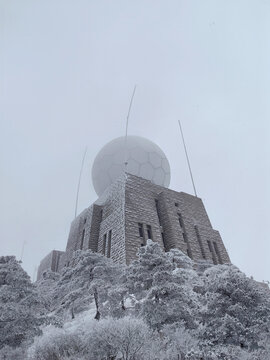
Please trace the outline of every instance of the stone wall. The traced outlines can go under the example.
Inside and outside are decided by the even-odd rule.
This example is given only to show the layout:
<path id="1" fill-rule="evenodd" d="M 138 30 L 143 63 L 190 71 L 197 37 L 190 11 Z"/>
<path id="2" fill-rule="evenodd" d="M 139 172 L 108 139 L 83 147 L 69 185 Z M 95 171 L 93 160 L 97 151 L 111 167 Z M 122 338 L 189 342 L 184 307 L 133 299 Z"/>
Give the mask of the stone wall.
<path id="1" fill-rule="evenodd" d="M 53 272 L 58 272 L 60 267 L 61 257 L 63 256 L 64 252 L 55 250 L 53 250 L 42 260 L 39 266 L 37 276 L 37 280 L 41 279 L 44 272 L 48 270 L 55 271 Z"/>
<path id="2" fill-rule="evenodd" d="M 144 179 L 132 175 L 128 175 L 126 185 L 126 209 L 125 213 L 126 235 L 126 243 L 127 263 L 133 260 L 141 243 L 138 227 L 141 222 L 145 232 L 147 224 L 151 226 L 153 235 L 153 241 L 157 241 L 167 251 L 172 248 L 178 248 L 196 261 L 203 260 L 210 261 L 214 263 L 229 263 L 230 260 L 218 231 L 213 229 L 204 206 L 200 198 L 182 192 L 178 192 L 155 185 Z"/>
<path id="3" fill-rule="evenodd" d="M 102 207 L 102 219 L 100 225 L 100 229 L 98 243 L 98 252 L 111 257 L 113 261 L 121 263 L 126 263 L 126 251 L 125 216 L 125 197 L 126 175 L 124 174 L 120 179 L 110 186 L 95 204 L 97 204 Z M 112 238 L 109 240 L 110 233 Z"/>
<path id="4" fill-rule="evenodd" d="M 158 213 L 157 213 L 155 200 L 157 197 L 157 189 L 155 185 L 146 180 L 134 176 L 128 175 L 125 190 L 125 226 L 126 248 L 126 262 L 128 264 L 135 259 L 138 249 L 145 244 L 148 238 L 152 237 L 152 240 L 159 243 L 162 248 L 164 247 L 161 234 L 162 232 L 159 222 Z M 142 236 L 140 236 L 139 228 L 139 224 L 142 224 Z M 151 234 L 149 237 L 147 229 L 149 225 L 151 228 Z"/>
<path id="5" fill-rule="evenodd" d="M 83 211 L 72 221 L 69 235 L 66 250 L 66 254 L 65 263 L 61 266 L 68 265 L 74 251 L 79 250 L 85 250 L 90 249 L 94 252 L 98 252 L 98 246 L 99 228 L 101 220 L 101 214 L 102 208 L 95 204 L 92 205 Z"/>

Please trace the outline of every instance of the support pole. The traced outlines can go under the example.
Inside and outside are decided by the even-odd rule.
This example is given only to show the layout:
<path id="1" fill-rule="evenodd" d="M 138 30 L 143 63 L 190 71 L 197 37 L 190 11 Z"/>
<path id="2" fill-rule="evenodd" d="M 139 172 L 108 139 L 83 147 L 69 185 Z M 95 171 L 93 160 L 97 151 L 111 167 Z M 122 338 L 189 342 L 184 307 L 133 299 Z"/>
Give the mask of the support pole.
<path id="1" fill-rule="evenodd" d="M 32 282 L 34 283 L 36 278 L 37 271 L 38 269 L 36 265 L 33 272 Z"/>
<path id="2" fill-rule="evenodd" d="M 26 245 L 26 240 L 24 240 L 22 245 L 21 256 L 20 257 L 20 261 L 22 261 L 24 253 L 25 243 Z"/>
<path id="3" fill-rule="evenodd" d="M 77 189 L 76 199 L 75 208 L 75 219 L 77 215 L 78 200 L 80 187 L 81 178 L 84 164 L 85 158 L 87 152 L 87 148 L 86 146 L 82 161 L 81 166 L 79 177 Z"/>
<path id="4" fill-rule="evenodd" d="M 178 120 L 180 130 L 182 139 L 185 152 L 187 162 L 189 170 L 192 183 L 195 196 L 197 197 L 197 194 L 194 181 L 193 177 L 190 163 L 187 150 L 184 137 L 181 124 L 180 120 Z"/>
<path id="5" fill-rule="evenodd" d="M 132 106 L 133 100 L 136 90 L 137 85 L 135 85 L 134 88 L 131 98 L 130 102 L 127 116 L 126 120 L 126 124 L 125 139 L 125 153 L 126 151 L 125 158 L 125 170 L 127 167 L 127 163 L 128 165 L 127 158 L 127 138 L 128 132 L 129 118 Z"/>

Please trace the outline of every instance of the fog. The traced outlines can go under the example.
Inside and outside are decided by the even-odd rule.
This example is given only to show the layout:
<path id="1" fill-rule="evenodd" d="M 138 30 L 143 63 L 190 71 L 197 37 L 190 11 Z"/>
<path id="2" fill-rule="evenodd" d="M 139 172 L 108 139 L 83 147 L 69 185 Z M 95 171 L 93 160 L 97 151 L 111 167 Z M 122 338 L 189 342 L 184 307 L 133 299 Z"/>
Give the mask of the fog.
<path id="1" fill-rule="evenodd" d="M 198 196 L 202 198 L 214 229 L 219 230 L 233 263 L 248 275 L 258 280 L 270 280 L 269 255 L 269 217 L 270 203 L 269 188 L 270 44 L 270 1 L 237 0 L 135 1 L 69 1 L 0 0 L 0 142 L 1 194 L 0 254 L 21 256 L 24 268 L 32 278 L 40 261 L 52 249 L 65 250 L 70 223 L 73 219 L 77 185 L 82 157 L 86 146 L 88 150 L 80 189 L 78 211 L 88 207 L 97 197 L 91 183 L 91 167 L 96 155 L 102 146 L 114 138 L 125 134 L 125 121 L 134 84 L 138 84 L 130 117 L 129 134 L 143 136 L 158 144 L 166 154 L 171 166 L 171 189 L 193 193 L 177 121 L 181 120 L 186 140 Z"/>

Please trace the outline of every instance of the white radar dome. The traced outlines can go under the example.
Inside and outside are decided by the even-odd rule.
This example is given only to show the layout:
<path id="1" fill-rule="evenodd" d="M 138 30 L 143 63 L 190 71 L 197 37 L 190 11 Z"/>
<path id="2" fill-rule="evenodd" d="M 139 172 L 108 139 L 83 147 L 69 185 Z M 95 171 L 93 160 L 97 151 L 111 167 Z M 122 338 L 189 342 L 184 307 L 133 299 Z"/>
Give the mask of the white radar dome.
<path id="1" fill-rule="evenodd" d="M 111 141 L 102 148 L 97 155 L 94 161 L 92 169 L 92 179 L 95 190 L 99 197 L 113 182 L 119 178 L 124 171 L 151 181 L 155 184 L 168 187 L 170 182 L 170 165 L 163 151 L 156 144 L 145 138 L 137 136 L 127 136 L 127 138 L 121 137 L 115 139 Z"/>

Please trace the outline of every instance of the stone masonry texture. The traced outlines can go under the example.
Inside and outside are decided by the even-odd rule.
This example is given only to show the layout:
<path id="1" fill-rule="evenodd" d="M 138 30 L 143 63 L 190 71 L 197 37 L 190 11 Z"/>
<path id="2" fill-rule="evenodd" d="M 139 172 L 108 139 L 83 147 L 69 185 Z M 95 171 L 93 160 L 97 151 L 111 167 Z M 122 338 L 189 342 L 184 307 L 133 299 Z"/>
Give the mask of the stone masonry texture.
<path id="1" fill-rule="evenodd" d="M 58 272 L 59 271 L 61 267 L 60 262 L 61 257 L 65 254 L 63 253 L 65 252 L 61 251 L 54 250 L 50 252 L 41 262 L 38 269 L 37 279 L 40 279 L 45 271 L 50 270 L 56 272 Z"/>
<path id="2" fill-rule="evenodd" d="M 230 263 L 230 259 L 219 233 L 213 229 L 201 199 L 189 194 L 175 191 L 156 185 L 145 179 L 125 173 L 113 184 L 109 187 L 97 201 L 75 218 L 72 222 L 65 252 L 53 251 L 42 260 L 38 272 L 38 279 L 40 279 L 43 272 L 49 269 L 53 271 L 60 271 L 64 266 L 68 266 L 74 251 L 90 249 L 94 252 L 99 252 L 116 262 L 129 264 L 135 259 L 138 249 L 146 244 L 148 237 L 159 244 L 166 252 L 173 248 L 178 248 L 198 263 Z"/>

